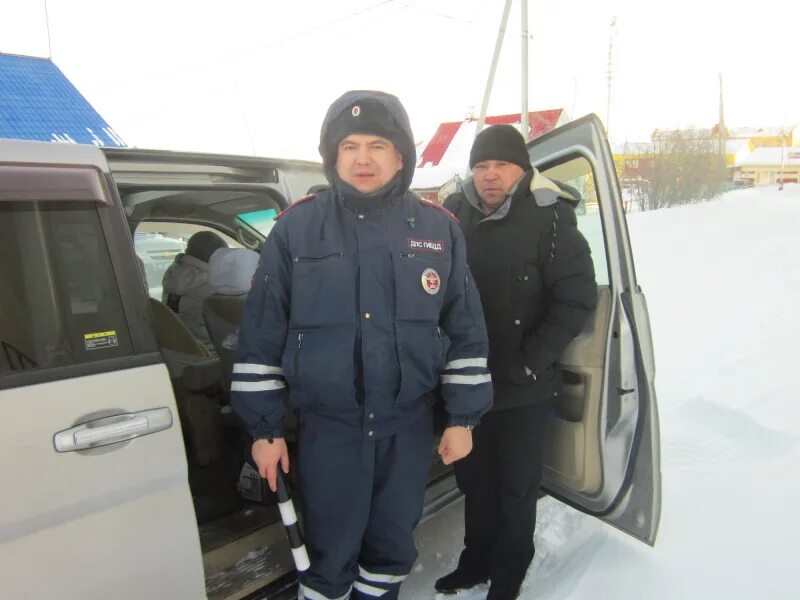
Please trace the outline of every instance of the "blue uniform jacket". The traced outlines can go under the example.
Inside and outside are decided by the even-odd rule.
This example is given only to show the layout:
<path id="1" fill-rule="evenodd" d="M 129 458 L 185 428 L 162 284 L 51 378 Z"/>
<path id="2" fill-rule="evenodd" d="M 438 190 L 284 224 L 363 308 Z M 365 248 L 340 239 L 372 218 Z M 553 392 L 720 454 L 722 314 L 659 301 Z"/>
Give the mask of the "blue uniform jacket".
<path id="1" fill-rule="evenodd" d="M 488 343 L 479 296 L 467 267 L 464 237 L 454 217 L 408 192 L 385 207 L 358 214 L 345 207 L 332 190 L 296 204 L 279 218 L 265 243 L 242 320 L 231 392 L 232 404 L 255 438 L 281 437 L 284 417 L 284 394 L 288 385 L 291 405 L 302 417 L 375 437 L 386 436 L 418 418 L 430 405 L 432 394 L 440 384 L 450 424 L 472 424 L 492 406 L 492 386 L 487 364 Z"/>

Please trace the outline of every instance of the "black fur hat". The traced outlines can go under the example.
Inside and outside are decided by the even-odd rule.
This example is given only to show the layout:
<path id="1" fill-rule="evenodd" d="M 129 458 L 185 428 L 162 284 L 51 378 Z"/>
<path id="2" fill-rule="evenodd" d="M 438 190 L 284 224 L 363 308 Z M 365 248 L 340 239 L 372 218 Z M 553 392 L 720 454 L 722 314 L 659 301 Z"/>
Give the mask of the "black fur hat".
<path id="1" fill-rule="evenodd" d="M 378 91 L 359 90 L 348 92 L 332 103 L 322 124 L 319 148 L 328 181 L 333 181 L 339 143 L 348 135 L 357 133 L 377 135 L 391 141 L 403 158 L 402 180 L 401 185 L 403 191 L 408 190 L 413 177 L 416 164 L 416 149 L 407 113 L 397 97 L 387 93 Z"/>

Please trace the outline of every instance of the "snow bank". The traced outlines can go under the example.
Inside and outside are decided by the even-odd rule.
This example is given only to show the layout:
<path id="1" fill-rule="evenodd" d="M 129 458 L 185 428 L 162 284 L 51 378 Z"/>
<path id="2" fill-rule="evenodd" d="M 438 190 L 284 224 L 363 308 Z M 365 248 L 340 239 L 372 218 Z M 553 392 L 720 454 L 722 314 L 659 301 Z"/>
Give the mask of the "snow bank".
<path id="1" fill-rule="evenodd" d="M 656 383 L 661 416 L 663 503 L 660 533 L 655 548 L 648 547 L 595 520 L 547 498 L 540 501 L 536 536 L 537 554 L 523 588 L 522 599 L 711 599 L 798 598 L 800 591 L 797 547 L 800 536 L 800 392 L 794 378 L 800 325 L 800 186 L 790 185 L 783 190 L 756 188 L 731 192 L 714 202 L 628 216 L 639 280 L 649 301 L 657 365 Z M 460 502 L 419 528 L 421 561 L 405 586 L 404 599 L 434 598 L 433 581 L 455 565 L 464 535 Z M 486 587 L 457 596 L 458 600 L 485 598 Z"/>

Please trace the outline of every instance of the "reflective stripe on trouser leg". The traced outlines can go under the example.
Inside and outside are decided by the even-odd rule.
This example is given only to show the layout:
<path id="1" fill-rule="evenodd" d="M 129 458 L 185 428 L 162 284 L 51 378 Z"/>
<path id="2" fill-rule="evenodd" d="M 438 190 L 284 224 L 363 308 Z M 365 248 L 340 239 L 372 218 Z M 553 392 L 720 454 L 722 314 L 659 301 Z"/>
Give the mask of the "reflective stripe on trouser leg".
<path id="1" fill-rule="evenodd" d="M 352 590 L 349 590 L 343 595 L 336 598 L 330 598 L 306 586 L 301 584 L 298 590 L 298 600 L 347 600 L 350 596 Z"/>
<path id="2" fill-rule="evenodd" d="M 397 597 L 400 585 L 407 575 L 383 574 L 370 571 L 359 565 L 359 575 L 357 580 L 354 585 L 355 596 L 358 598 L 362 597 L 371 598 L 384 598 L 388 599 Z"/>
<path id="3" fill-rule="evenodd" d="M 407 576 L 407 574 L 401 575 L 387 574 L 383 574 L 371 572 L 359 565 L 359 579 L 369 583 L 398 583 L 403 581 Z"/>
<path id="4" fill-rule="evenodd" d="M 421 516 L 426 482 L 430 464 L 430 453 L 433 442 L 432 420 L 429 414 L 420 420 L 386 439 L 377 441 L 375 463 L 376 477 L 370 510 L 370 519 L 366 529 L 359 559 L 358 578 L 354 587 L 354 598 L 365 600 L 376 598 L 383 600 L 394 600 L 398 597 L 401 584 L 411 570 L 417 557 L 413 536 L 413 531 Z"/>
<path id="5" fill-rule="evenodd" d="M 373 585 L 367 584 L 360 581 L 356 581 L 353 587 L 357 595 L 356 597 L 363 595 L 372 598 L 380 598 L 387 594 L 390 590 L 377 587 Z"/>
<path id="6" fill-rule="evenodd" d="M 374 442 L 358 437 L 343 436 L 339 431 L 327 431 L 309 427 L 309 418 L 300 421 L 296 455 L 297 478 L 302 494 L 297 494 L 302 502 L 305 543 L 310 561 L 310 568 L 299 574 L 299 581 L 305 589 L 318 593 L 320 598 L 338 598 L 343 594 L 347 597 L 357 576 L 357 563 L 362 543 L 362 535 L 369 519 L 373 480 L 374 456 Z"/>

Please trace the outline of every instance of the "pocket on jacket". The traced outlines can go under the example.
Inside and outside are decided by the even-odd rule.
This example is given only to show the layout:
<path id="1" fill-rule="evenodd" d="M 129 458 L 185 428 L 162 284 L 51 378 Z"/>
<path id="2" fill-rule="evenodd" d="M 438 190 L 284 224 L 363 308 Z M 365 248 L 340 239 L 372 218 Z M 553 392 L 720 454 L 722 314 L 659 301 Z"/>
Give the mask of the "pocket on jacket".
<path id="1" fill-rule="evenodd" d="M 404 322 L 397 324 L 396 328 L 398 357 L 400 361 L 401 383 L 396 405 L 403 406 L 417 402 L 419 398 L 434 391 L 439 386 L 441 374 L 444 368 L 449 341 L 439 327 L 423 323 Z"/>
<path id="2" fill-rule="evenodd" d="M 493 331 L 489 335 L 490 345 L 488 365 L 494 381 L 524 385 L 533 383 L 533 378 L 526 375 L 524 362 L 522 357 L 521 344 L 521 333 L 515 329 L 502 332 Z"/>
<path id="3" fill-rule="evenodd" d="M 511 294 L 513 300 L 528 300 L 533 299 L 543 291 L 543 284 L 540 272 L 538 266 L 532 262 L 527 262 L 517 268 L 512 268 L 511 273 Z"/>
<path id="4" fill-rule="evenodd" d="M 291 311 L 292 322 L 303 327 L 311 327 L 335 325 L 348 321 L 355 322 L 355 285 L 353 268 L 350 260 L 346 259 L 343 252 L 319 249 L 313 252 L 307 252 L 292 258 L 292 278 Z"/>
<path id="5" fill-rule="evenodd" d="M 438 323 L 451 266 L 449 256 L 435 256 L 429 253 L 392 252 L 392 260 L 395 273 L 396 307 L 396 319 L 403 321 L 425 321 Z"/>
<path id="6" fill-rule="evenodd" d="M 355 331 L 352 326 L 305 329 L 289 329 L 282 360 L 282 366 L 289 388 L 293 404 L 298 408 L 345 409 L 354 409 L 358 408 L 354 385 L 354 351 Z"/>

